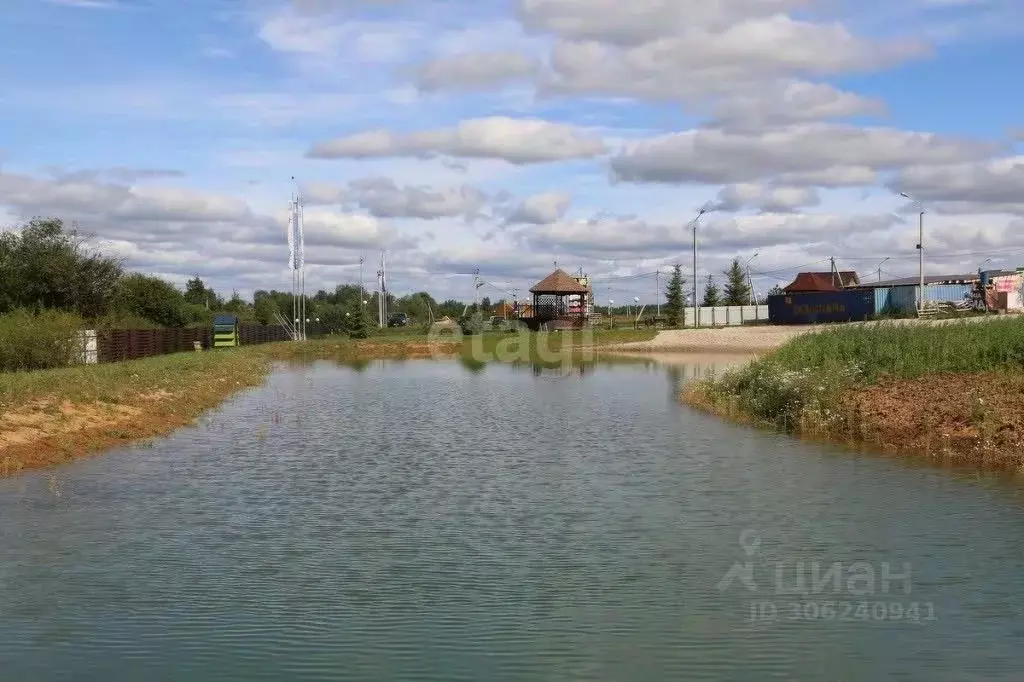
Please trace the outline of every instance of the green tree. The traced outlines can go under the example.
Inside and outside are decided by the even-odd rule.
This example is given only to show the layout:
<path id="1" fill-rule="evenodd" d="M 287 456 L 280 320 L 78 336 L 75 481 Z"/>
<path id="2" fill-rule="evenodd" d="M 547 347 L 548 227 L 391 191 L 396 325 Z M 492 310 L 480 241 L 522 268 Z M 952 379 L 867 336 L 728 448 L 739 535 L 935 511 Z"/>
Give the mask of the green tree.
<path id="1" fill-rule="evenodd" d="M 712 307 L 721 305 L 721 296 L 718 288 L 714 281 L 713 277 L 710 273 L 707 278 L 703 301 L 701 305 L 707 307 Z"/>
<path id="2" fill-rule="evenodd" d="M 186 303 L 182 292 L 168 282 L 156 277 L 147 276 L 140 273 L 131 273 L 121 278 L 115 296 L 115 309 L 118 314 L 128 316 L 141 317 L 164 327 L 183 327 L 188 321 L 186 314 Z"/>
<path id="3" fill-rule="evenodd" d="M 273 299 L 268 295 L 255 297 L 254 306 L 254 318 L 256 322 L 265 325 L 276 324 L 276 315 L 278 309 Z"/>
<path id="4" fill-rule="evenodd" d="M 347 333 L 348 329 L 348 323 L 345 314 L 347 310 L 351 311 L 355 304 L 353 301 L 347 309 L 342 306 L 330 303 L 325 303 L 318 308 L 317 314 L 320 319 L 320 326 L 325 333 L 330 334 L 340 334 Z"/>
<path id="5" fill-rule="evenodd" d="M 365 306 L 357 299 L 353 299 L 347 309 L 346 324 L 349 337 L 355 339 L 363 339 L 368 338 L 371 324 Z"/>
<path id="6" fill-rule="evenodd" d="M 120 261 L 87 249 L 87 239 L 74 230 L 65 229 L 63 221 L 57 218 L 41 219 L 36 218 L 12 231 L 0 232 L 0 315 L 20 307 L 37 312 L 43 309 L 59 309 L 73 311 L 88 319 L 95 319 L 109 313 L 113 299 L 114 288 L 122 273 Z"/>
<path id="7" fill-rule="evenodd" d="M 776 283 L 767 293 L 765 298 L 769 297 L 784 294 L 784 290 Z"/>
<path id="8" fill-rule="evenodd" d="M 253 307 L 241 297 L 237 290 L 233 290 L 231 298 L 220 308 L 223 311 L 231 313 L 237 316 L 240 320 L 247 321 L 254 319 Z"/>
<path id="9" fill-rule="evenodd" d="M 190 304 L 201 305 L 209 309 L 218 309 L 220 300 L 214 290 L 207 287 L 200 277 L 197 275 L 187 281 L 184 296 L 185 300 Z"/>
<path id="10" fill-rule="evenodd" d="M 465 304 L 454 299 L 448 299 L 437 305 L 434 311 L 435 316 L 439 318 L 446 316 L 456 319 L 462 316 Z"/>
<path id="11" fill-rule="evenodd" d="M 683 288 L 685 284 L 685 280 L 682 276 L 681 266 L 677 264 L 674 266 L 672 275 L 667 285 L 666 292 L 666 303 L 663 309 L 666 316 L 668 325 L 674 327 L 681 326 L 683 321 L 684 303 L 685 300 Z"/>
<path id="12" fill-rule="evenodd" d="M 739 259 L 734 259 L 729 270 L 724 272 L 727 280 L 724 288 L 725 299 L 724 303 L 729 306 L 748 305 L 750 301 L 751 291 L 747 281 L 747 274 L 740 264 Z"/>
<path id="13" fill-rule="evenodd" d="M 432 314 L 437 315 L 438 304 L 429 293 L 422 291 L 403 296 L 396 301 L 392 309 L 395 312 L 404 312 L 416 321 L 424 324 L 429 323 Z"/>

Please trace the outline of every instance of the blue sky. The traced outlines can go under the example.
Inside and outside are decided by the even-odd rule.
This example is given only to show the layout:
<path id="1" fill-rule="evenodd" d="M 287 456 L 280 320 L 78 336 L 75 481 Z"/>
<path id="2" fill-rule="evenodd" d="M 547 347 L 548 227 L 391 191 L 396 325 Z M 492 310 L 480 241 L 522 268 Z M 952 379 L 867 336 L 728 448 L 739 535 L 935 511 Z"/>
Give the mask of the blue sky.
<path id="1" fill-rule="evenodd" d="M 355 280 L 360 256 L 373 263 L 386 248 L 395 290 L 429 289 L 440 297 L 472 295 L 465 272 L 477 266 L 496 287 L 525 289 L 553 267 L 583 268 L 600 283 L 598 297 L 654 296 L 654 272 L 681 260 L 689 278 L 690 220 L 700 205 L 714 208 L 700 223 L 698 280 L 720 273 L 732 258 L 751 258 L 758 288 L 787 281 L 801 265 L 826 268 L 830 256 L 842 267 L 872 272 L 883 257 L 890 276 L 916 273 L 916 226 L 898 192 L 907 190 L 927 206 L 927 267 L 935 273 L 971 270 L 987 257 L 1003 267 L 1024 264 L 1024 96 L 1016 83 L 1024 63 L 1024 7 L 1013 0 L 721 0 L 504 0 L 500 2 L 449 0 L 7 0 L 1 29 L 0 222 L 8 230 L 35 215 L 55 215 L 76 223 L 134 268 L 180 282 L 197 273 L 221 289 L 288 288 L 284 214 L 294 174 L 306 198 L 308 279 L 317 288 Z"/>

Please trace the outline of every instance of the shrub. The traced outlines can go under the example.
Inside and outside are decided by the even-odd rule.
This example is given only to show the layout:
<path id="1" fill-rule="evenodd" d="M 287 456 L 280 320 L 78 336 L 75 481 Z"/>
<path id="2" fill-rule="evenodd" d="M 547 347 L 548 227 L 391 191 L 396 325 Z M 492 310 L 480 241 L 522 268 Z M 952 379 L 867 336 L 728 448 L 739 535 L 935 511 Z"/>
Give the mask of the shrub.
<path id="1" fill-rule="evenodd" d="M 37 314 L 20 309 L 0 316 L 0 371 L 12 372 L 51 368 L 65 366 L 79 360 L 83 348 L 77 334 L 82 328 L 81 317 L 71 313 L 49 310 L 44 310 Z"/>
<path id="2" fill-rule="evenodd" d="M 464 334 L 469 335 L 482 334 L 486 327 L 486 323 L 481 312 L 477 310 L 459 319 L 458 324 Z"/>

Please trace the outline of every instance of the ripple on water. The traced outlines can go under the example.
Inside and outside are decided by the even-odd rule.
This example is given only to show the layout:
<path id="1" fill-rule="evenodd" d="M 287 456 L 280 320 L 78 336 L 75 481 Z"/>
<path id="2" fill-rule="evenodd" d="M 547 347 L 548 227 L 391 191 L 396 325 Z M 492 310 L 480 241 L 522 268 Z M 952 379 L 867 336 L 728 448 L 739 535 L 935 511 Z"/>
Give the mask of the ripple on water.
<path id="1" fill-rule="evenodd" d="M 519 368 L 492 366 L 475 375 L 452 363 L 376 363 L 361 373 L 324 364 L 276 373 L 266 388 L 239 396 L 202 424 L 144 450 L 113 453 L 58 470 L 65 493 L 55 500 L 38 474 L 0 482 L 0 655 L 5 679 L 58 680 L 225 679 L 608 680 L 970 679 L 971 671 L 997 679 L 1022 679 L 1016 657 L 1024 638 L 1024 520 L 1015 491 L 992 479 L 964 480 L 875 458 L 862 458 L 724 424 L 674 403 L 681 369 L 609 364 L 559 381 Z M 927 625 L 894 622 L 748 621 L 752 599 L 785 605 L 806 597 L 776 594 L 772 565 L 911 562 L 914 592 L 898 599 L 933 603 L 939 619 Z M 754 560 L 759 591 L 716 588 L 734 561 Z M 763 541 L 750 558 L 736 541 L 744 529 L 756 529 Z"/>

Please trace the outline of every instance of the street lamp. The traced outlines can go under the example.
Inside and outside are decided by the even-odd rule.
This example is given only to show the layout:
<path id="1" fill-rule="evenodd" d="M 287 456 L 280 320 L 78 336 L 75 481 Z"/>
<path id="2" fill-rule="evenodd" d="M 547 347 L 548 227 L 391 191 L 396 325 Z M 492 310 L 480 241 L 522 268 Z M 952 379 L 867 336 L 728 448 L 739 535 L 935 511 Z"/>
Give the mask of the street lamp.
<path id="1" fill-rule="evenodd" d="M 877 267 L 877 275 L 878 281 L 881 281 L 881 266 L 891 258 L 887 257 L 880 261 L 876 267 Z"/>
<path id="2" fill-rule="evenodd" d="M 692 222 L 693 234 L 693 301 L 694 327 L 699 326 L 697 303 L 697 229 L 700 219 L 706 212 L 706 208 L 701 208 Z"/>
<path id="3" fill-rule="evenodd" d="M 756 251 L 746 262 L 746 272 L 748 280 L 748 284 L 750 291 L 751 305 L 757 305 L 757 302 L 752 280 L 750 269 L 750 264 L 760 253 Z"/>
<path id="4" fill-rule="evenodd" d="M 986 258 L 978 267 L 978 271 L 981 272 L 983 267 L 986 263 L 991 262 L 992 258 Z"/>
<path id="5" fill-rule="evenodd" d="M 613 325 L 612 308 L 613 303 L 614 303 L 613 299 L 609 299 L 608 304 L 609 328 L 611 329 Z"/>
<path id="6" fill-rule="evenodd" d="M 918 216 L 919 238 L 917 245 L 919 253 L 919 284 L 918 307 L 918 312 L 922 311 L 924 304 L 924 285 L 923 262 L 923 220 L 925 212 L 923 205 L 920 201 L 915 199 L 906 192 L 901 192 L 900 196 L 907 199 L 915 204 L 918 209 Z"/>

